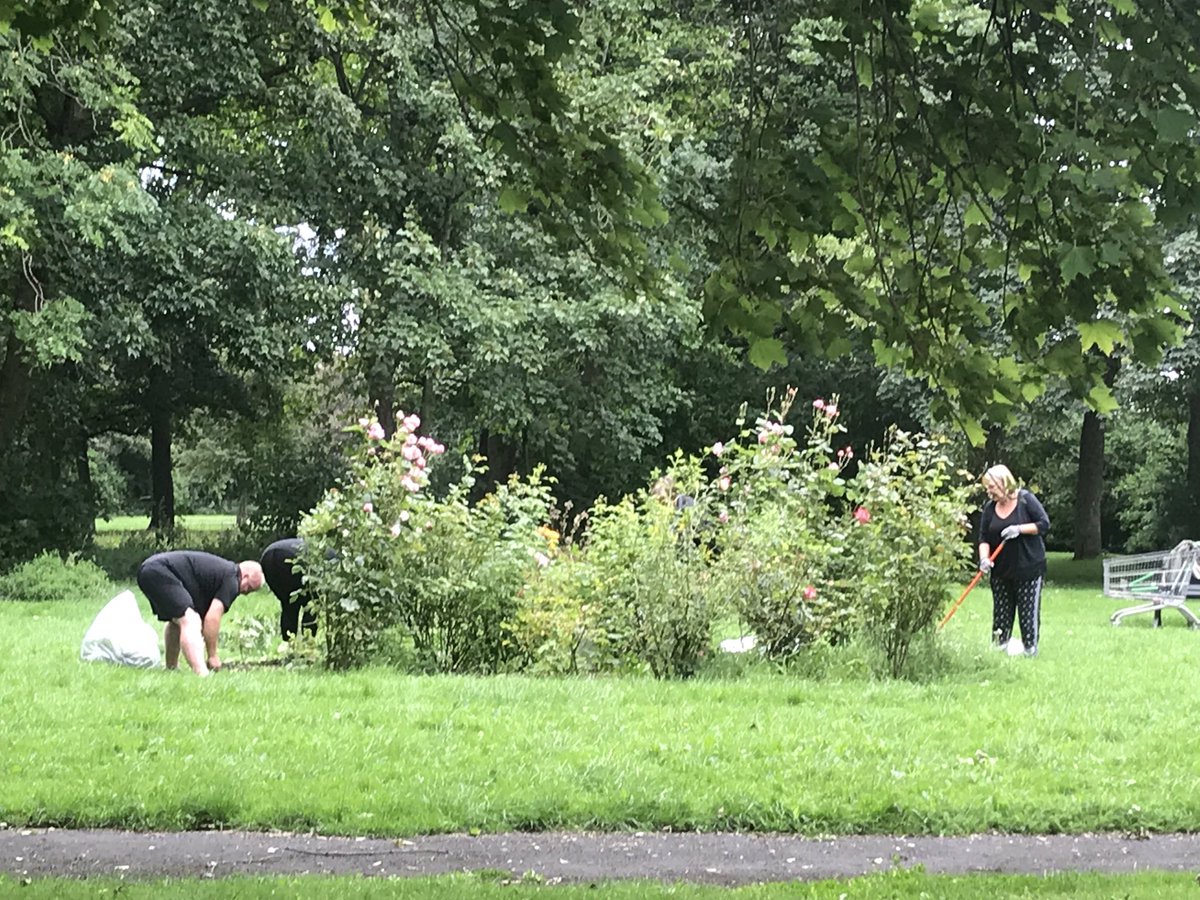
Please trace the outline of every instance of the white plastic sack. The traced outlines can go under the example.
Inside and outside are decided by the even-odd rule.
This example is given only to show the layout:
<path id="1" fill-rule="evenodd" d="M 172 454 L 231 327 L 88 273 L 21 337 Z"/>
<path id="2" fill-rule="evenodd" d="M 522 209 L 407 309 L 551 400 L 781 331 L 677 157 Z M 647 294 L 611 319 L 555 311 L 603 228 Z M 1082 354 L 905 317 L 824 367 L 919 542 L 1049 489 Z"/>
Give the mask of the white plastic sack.
<path id="1" fill-rule="evenodd" d="M 142 619 L 135 597 L 131 591 L 123 591 L 107 603 L 96 616 L 85 635 L 81 647 L 81 659 L 88 661 L 101 661 L 143 668 L 158 666 L 160 659 L 160 654 L 157 635 L 154 629 Z"/>
<path id="2" fill-rule="evenodd" d="M 737 638 L 726 639 L 720 642 L 720 649 L 725 652 L 732 653 L 740 653 L 747 652 L 754 649 L 757 645 L 757 637 L 754 635 L 748 635 Z"/>

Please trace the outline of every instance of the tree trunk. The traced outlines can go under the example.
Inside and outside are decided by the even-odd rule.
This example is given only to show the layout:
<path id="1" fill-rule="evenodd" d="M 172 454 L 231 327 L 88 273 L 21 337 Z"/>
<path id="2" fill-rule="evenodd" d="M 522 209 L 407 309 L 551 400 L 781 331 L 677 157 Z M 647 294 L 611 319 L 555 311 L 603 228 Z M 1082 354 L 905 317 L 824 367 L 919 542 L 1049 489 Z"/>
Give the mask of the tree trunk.
<path id="1" fill-rule="evenodd" d="M 422 396 L 419 414 L 422 421 L 422 432 L 427 435 L 431 435 L 433 427 L 435 384 L 435 377 L 432 371 L 427 371 L 422 386 Z"/>
<path id="2" fill-rule="evenodd" d="M 1196 380 L 1193 385 L 1188 397 L 1187 456 L 1186 497 L 1182 507 L 1185 512 L 1185 517 L 1181 523 L 1184 527 L 1182 538 L 1200 540 L 1200 534 L 1195 525 L 1196 510 L 1200 510 L 1200 380 Z"/>
<path id="3" fill-rule="evenodd" d="M 503 483 L 514 473 L 519 449 L 516 444 L 504 435 L 493 433 L 490 429 L 482 428 L 478 440 L 478 453 L 486 458 L 487 472 L 476 480 L 471 493 L 471 499 L 477 501 Z"/>
<path id="4" fill-rule="evenodd" d="M 32 379 L 32 367 L 23 355 L 23 345 L 14 330 L 9 332 L 0 363 L 0 448 L 6 447 L 15 436 L 19 425 L 24 416 L 30 398 Z M 19 314 L 33 311 L 36 306 L 37 293 L 24 272 L 17 274 L 13 282 L 13 309 Z"/>
<path id="5" fill-rule="evenodd" d="M 394 388 L 391 378 L 373 378 L 368 388 L 369 400 L 384 430 L 386 437 L 390 438 L 396 430 Z"/>
<path id="6" fill-rule="evenodd" d="M 1074 559 L 1091 559 L 1100 556 L 1103 550 L 1102 539 L 1102 502 L 1104 494 L 1105 440 L 1105 425 L 1099 415 L 1089 408 L 1085 414 L 1081 431 L 1076 496 L 1074 530 Z M 1108 354 L 1104 357 L 1105 369 L 1102 382 L 1109 388 L 1113 387 L 1120 368 L 1120 358 Z"/>
<path id="7" fill-rule="evenodd" d="M 76 435 L 76 474 L 79 487 L 78 496 L 78 502 L 86 506 L 87 512 L 84 517 L 87 528 L 87 538 L 89 542 L 94 534 L 94 524 L 97 511 L 97 500 L 95 487 L 90 470 L 90 464 L 88 452 L 89 444 L 85 431 L 81 426 Z"/>
<path id="8" fill-rule="evenodd" d="M 173 413 L 163 397 L 157 397 L 152 401 L 151 416 L 151 479 L 152 503 L 150 529 L 157 531 L 172 531 L 175 527 L 175 513 L 172 453 L 172 435 Z"/>
<path id="9" fill-rule="evenodd" d="M 1103 495 L 1104 447 L 1105 436 L 1103 420 L 1090 408 L 1085 414 L 1080 439 L 1075 511 L 1074 548 L 1074 559 L 1090 559 L 1099 556 L 1102 551 L 1101 518 L 1101 504 Z"/>

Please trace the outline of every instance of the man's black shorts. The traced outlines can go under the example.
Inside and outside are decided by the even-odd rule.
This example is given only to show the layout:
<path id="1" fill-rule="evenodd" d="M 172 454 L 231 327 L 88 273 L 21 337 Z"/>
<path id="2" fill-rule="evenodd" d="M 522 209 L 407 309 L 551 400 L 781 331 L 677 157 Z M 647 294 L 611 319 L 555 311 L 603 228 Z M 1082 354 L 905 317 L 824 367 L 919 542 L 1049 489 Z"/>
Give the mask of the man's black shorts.
<path id="1" fill-rule="evenodd" d="M 149 561 L 140 568 L 137 575 L 137 584 L 147 598 L 152 610 L 160 621 L 171 621 L 182 617 L 188 609 L 195 609 L 191 596 L 176 574 L 165 566 Z"/>

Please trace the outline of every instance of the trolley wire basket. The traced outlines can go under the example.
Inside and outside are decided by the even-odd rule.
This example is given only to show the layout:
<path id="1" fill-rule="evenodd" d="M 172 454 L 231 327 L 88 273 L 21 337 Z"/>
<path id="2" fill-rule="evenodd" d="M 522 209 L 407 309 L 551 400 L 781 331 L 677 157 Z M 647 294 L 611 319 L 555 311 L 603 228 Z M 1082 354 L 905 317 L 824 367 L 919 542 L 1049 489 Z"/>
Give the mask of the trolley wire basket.
<path id="1" fill-rule="evenodd" d="M 1110 617 L 1114 626 L 1129 615 L 1146 612 L 1154 612 L 1156 625 L 1161 625 L 1161 610 L 1168 608 L 1177 609 L 1194 629 L 1200 627 L 1200 619 L 1184 604 L 1189 595 L 1196 596 L 1195 583 L 1200 583 L 1200 543 L 1183 541 L 1171 550 L 1112 557 L 1103 560 L 1104 582 L 1103 593 L 1107 598 L 1139 600 L 1136 605 L 1120 609 Z"/>

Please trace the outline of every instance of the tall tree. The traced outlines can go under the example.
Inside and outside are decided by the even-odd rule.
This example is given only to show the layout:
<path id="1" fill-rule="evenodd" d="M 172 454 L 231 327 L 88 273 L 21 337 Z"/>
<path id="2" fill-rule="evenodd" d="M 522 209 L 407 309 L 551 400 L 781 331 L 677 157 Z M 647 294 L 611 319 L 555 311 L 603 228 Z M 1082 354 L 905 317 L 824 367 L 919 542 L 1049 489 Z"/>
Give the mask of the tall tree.
<path id="1" fill-rule="evenodd" d="M 85 349 L 85 331 L 94 313 L 86 303 L 87 282 L 79 258 L 98 246 L 128 247 L 128 233 L 151 212 L 153 204 L 139 182 L 130 158 L 152 142 L 149 123 L 136 107 L 134 83 L 119 57 L 123 36 L 75 15 L 79 5 L 53 3 L 35 8 L 22 4 L 6 9 L 0 34 L 0 251 L 0 282 L 6 286 L 0 308 L 0 517 L 10 525 L 0 530 L 0 564 L 39 546 L 62 546 L 91 530 L 92 512 L 86 466 L 86 438 L 69 406 L 45 409 L 47 397 L 63 402 L 78 399 L 68 382 Z M 60 421 L 63 440 L 46 440 L 45 415 Z"/>
<path id="2" fill-rule="evenodd" d="M 1087 352 L 1119 340 L 1141 360 L 1153 361 L 1177 331 L 1154 222 L 1188 213 L 1197 202 L 1198 155 L 1191 136 L 1199 94 L 1194 65 L 1197 31 L 1196 17 L 1172 2 L 1094 2 L 937 0 L 924 3 L 807 4 L 753 3 L 732 13 L 708 4 L 706 15 L 724 16 L 729 42 L 738 50 L 724 130 L 731 147 L 721 206 L 725 227 L 714 231 L 710 253 L 718 265 L 707 283 L 707 313 L 746 336 L 757 359 L 782 361 L 786 346 L 843 347 L 848 326 L 868 330 L 880 363 L 901 365 L 937 387 L 940 412 L 956 415 L 975 440 L 982 439 L 981 419 L 1006 420 L 1014 406 L 1037 395 L 1049 377 L 1068 376 L 1098 410 L 1112 409 L 1102 364 Z M 994 329 L 1005 337 L 1006 351 L 997 355 L 988 336 Z M 981 296 L 988 289 L 1001 296 L 997 304 Z"/>

